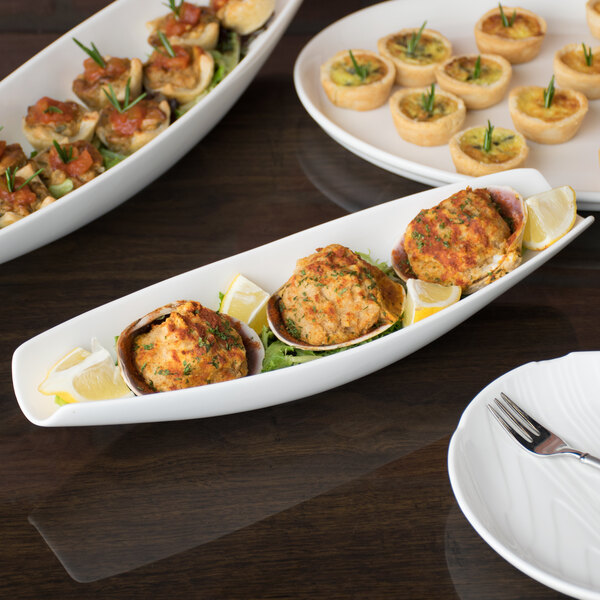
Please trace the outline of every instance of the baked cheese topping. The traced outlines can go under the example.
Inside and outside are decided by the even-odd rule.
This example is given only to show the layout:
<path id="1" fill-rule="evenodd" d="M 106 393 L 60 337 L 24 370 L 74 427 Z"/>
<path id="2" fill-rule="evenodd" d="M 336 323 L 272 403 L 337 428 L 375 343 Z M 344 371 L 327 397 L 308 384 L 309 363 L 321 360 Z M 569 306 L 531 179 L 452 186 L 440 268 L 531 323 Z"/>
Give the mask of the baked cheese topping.
<path id="1" fill-rule="evenodd" d="M 352 61 L 349 55 L 342 60 L 334 63 L 331 68 L 330 73 L 331 80 L 337 85 L 344 86 L 353 86 L 368 85 L 383 79 L 387 72 L 387 68 L 383 61 L 371 56 L 360 55 L 355 53 L 354 57 L 359 67 L 366 68 L 366 76 L 363 80 L 356 71 Z"/>
<path id="2" fill-rule="evenodd" d="M 580 109 L 580 104 L 577 98 L 562 91 L 556 91 L 549 109 L 544 107 L 544 89 L 540 87 L 531 87 L 526 89 L 517 97 L 517 108 L 522 112 L 529 116 L 549 122 L 559 121 L 572 115 Z"/>
<path id="3" fill-rule="evenodd" d="M 446 96 L 436 94 L 434 101 L 432 112 L 429 112 L 424 108 L 422 94 L 416 93 L 404 96 L 400 101 L 399 108 L 407 117 L 415 121 L 424 122 L 431 122 L 436 121 L 454 112 L 458 109 L 458 105 L 456 101 Z"/>
<path id="4" fill-rule="evenodd" d="M 480 58 L 480 72 L 479 77 L 474 77 L 475 66 L 477 57 L 457 57 L 446 65 L 444 69 L 447 75 L 461 82 L 466 82 L 481 86 L 488 86 L 494 84 L 501 78 L 503 70 L 499 63 L 486 58 Z"/>
<path id="5" fill-rule="evenodd" d="M 568 67 L 581 73 L 588 74 L 596 74 L 600 73 L 600 57 L 593 56 L 591 65 L 587 65 L 582 47 L 578 49 L 566 52 L 561 57 L 562 62 Z"/>
<path id="6" fill-rule="evenodd" d="M 447 47 L 442 40 L 437 37 L 423 33 L 419 41 L 416 45 L 413 53 L 408 53 L 408 45 L 412 37 L 413 33 L 407 33 L 392 37 L 387 43 L 388 50 L 392 56 L 407 63 L 417 65 L 426 65 L 442 61 L 447 57 L 448 53 Z"/>
<path id="7" fill-rule="evenodd" d="M 504 27 L 500 13 L 494 14 L 487 18 L 482 24 L 482 28 L 483 32 L 493 35 L 505 38 L 518 40 L 542 35 L 542 29 L 539 20 L 531 16 L 517 13 L 512 26 Z M 504 9 L 506 18 L 510 23 L 513 14 L 510 9 Z"/>
<path id="8" fill-rule="evenodd" d="M 460 147 L 463 152 L 474 160 L 487 164 L 500 164 L 508 161 L 518 155 L 522 147 L 522 139 L 511 130 L 498 127 L 493 128 L 491 148 L 487 153 L 484 149 L 484 140 L 486 127 L 475 127 L 466 131 L 460 138 Z"/>

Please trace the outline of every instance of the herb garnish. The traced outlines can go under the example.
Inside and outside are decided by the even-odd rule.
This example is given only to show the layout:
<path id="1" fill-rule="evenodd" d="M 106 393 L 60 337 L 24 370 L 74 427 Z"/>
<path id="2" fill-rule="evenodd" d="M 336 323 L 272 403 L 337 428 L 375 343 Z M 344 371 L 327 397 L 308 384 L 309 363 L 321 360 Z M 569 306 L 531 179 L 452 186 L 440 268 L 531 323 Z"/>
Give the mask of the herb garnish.
<path id="1" fill-rule="evenodd" d="M 544 108 L 550 108 L 552 103 L 555 91 L 554 82 L 554 75 L 552 75 L 550 82 L 547 88 L 543 91 L 544 104 Z"/>
<path id="2" fill-rule="evenodd" d="M 53 113 L 63 114 L 63 111 L 58 107 L 51 105 L 44 110 L 44 114 Z"/>
<path id="3" fill-rule="evenodd" d="M 55 140 L 53 140 L 53 144 L 56 150 L 59 157 L 64 164 L 67 164 L 73 160 L 73 148 L 72 146 L 68 148 L 68 151 L 64 148 Z"/>
<path id="4" fill-rule="evenodd" d="M 91 48 L 89 48 L 84 45 L 75 38 L 72 40 L 85 52 L 102 68 L 106 68 L 106 64 L 101 54 L 93 42 L 91 44 Z"/>
<path id="5" fill-rule="evenodd" d="M 167 52 L 170 57 L 175 57 L 176 55 L 169 41 L 163 32 L 159 31 L 158 35 L 163 45 Z"/>
<path id="6" fill-rule="evenodd" d="M 120 113 L 127 111 L 144 98 L 147 94 L 145 91 L 132 102 L 129 102 L 130 98 L 130 88 L 131 78 L 129 78 L 126 85 L 125 90 L 125 96 L 124 101 L 122 107 L 117 97 L 111 84 L 107 84 L 111 93 L 107 92 L 105 88 L 102 88 L 102 90 L 114 108 Z"/>
<path id="7" fill-rule="evenodd" d="M 490 152 L 492 144 L 492 135 L 494 128 L 491 124 L 490 120 L 488 118 L 488 123 L 484 134 L 483 147 L 484 152 Z"/>
<path id="8" fill-rule="evenodd" d="M 163 3 L 163 5 L 167 6 L 175 15 L 177 18 L 179 17 L 181 8 L 183 4 L 183 0 L 180 1 L 178 5 L 177 6 L 176 0 L 168 0 L 168 3 Z"/>
<path id="9" fill-rule="evenodd" d="M 417 33 L 413 32 L 410 39 L 407 44 L 406 53 L 411 56 L 414 56 L 417 46 L 420 40 L 427 21 L 425 21 L 420 28 Z"/>
<path id="10" fill-rule="evenodd" d="M 35 177 L 44 170 L 41 168 L 24 181 L 19 187 L 15 189 L 14 184 L 15 186 L 16 167 L 7 167 L 5 174 L 6 179 L 7 183 L 7 189 L 9 193 L 13 193 L 19 191 L 24 187 Z"/>
<path id="11" fill-rule="evenodd" d="M 593 55 L 591 45 L 588 49 L 584 43 L 583 42 L 582 45 L 585 61 L 587 66 L 592 66 L 593 60 Z"/>
<path id="12" fill-rule="evenodd" d="M 435 84 L 432 83 L 429 92 L 421 94 L 421 106 L 425 112 L 427 112 L 428 116 L 432 115 L 434 107 L 435 95 Z"/>
<path id="13" fill-rule="evenodd" d="M 503 26 L 506 27 L 512 27 L 514 23 L 516 16 L 516 9 L 514 10 L 510 20 L 507 19 L 503 10 L 501 3 L 497 4 L 499 5 L 500 14 Z"/>
<path id="14" fill-rule="evenodd" d="M 481 57 L 479 54 L 478 56 L 475 63 L 473 72 L 471 76 L 472 79 L 476 79 L 480 78 L 481 74 Z"/>
<path id="15" fill-rule="evenodd" d="M 359 76 L 361 82 L 364 82 L 368 74 L 368 68 L 366 65 L 360 66 L 356 60 L 351 50 L 348 50 L 352 62 L 355 74 Z"/>

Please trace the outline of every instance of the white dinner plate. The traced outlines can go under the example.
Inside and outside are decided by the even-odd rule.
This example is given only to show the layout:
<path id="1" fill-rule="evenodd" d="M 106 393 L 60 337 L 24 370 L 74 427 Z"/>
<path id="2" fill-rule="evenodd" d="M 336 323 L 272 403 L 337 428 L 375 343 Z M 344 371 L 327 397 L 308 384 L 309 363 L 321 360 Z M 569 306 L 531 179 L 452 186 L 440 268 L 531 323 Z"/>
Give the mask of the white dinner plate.
<path id="1" fill-rule="evenodd" d="M 206 135 L 227 112 L 250 83 L 281 37 L 303 0 L 276 0 L 275 12 L 267 28 L 252 41 L 248 54 L 230 74 L 191 109 L 156 138 L 113 168 L 45 208 L 32 214 L 0 231 L 0 264 L 51 242 L 73 231 L 114 208 L 140 190 L 168 169 Z M 151 49 L 147 42 L 148 32 L 146 22 L 169 11 L 161 0 L 117 0 L 64 35 L 0 82 L 0 123 L 3 127 L 0 137 L 9 143 L 20 142 L 27 154 L 32 150 L 21 129 L 21 123 L 28 107 L 45 95 L 60 100 L 78 100 L 71 90 L 72 81 L 81 70 L 86 55 L 72 41 L 73 36 L 88 46 L 93 42 L 102 53 L 115 56 L 139 57 L 144 63 Z"/>
<path id="2" fill-rule="evenodd" d="M 315 36 L 302 50 L 295 64 L 294 79 L 298 95 L 307 112 L 333 139 L 352 152 L 375 165 L 402 176 L 431 185 L 438 185 L 468 179 L 456 173 L 447 145 L 435 147 L 421 147 L 402 140 L 396 132 L 387 103 L 375 110 L 360 112 L 335 107 L 327 98 L 321 86 L 319 76 L 320 65 L 338 51 L 348 48 L 361 48 L 377 51 L 377 39 L 406 27 L 419 27 L 426 19 L 428 27 L 439 31 L 451 41 L 454 54 L 478 52 L 473 35 L 474 25 L 483 13 L 497 6 L 497 1 L 462 0 L 459 4 L 442 0 L 391 0 L 356 12 L 334 23 Z M 542 172 L 554 188 L 569 179 L 577 192 L 580 208 L 600 211 L 600 176 L 598 131 L 600 127 L 600 101 L 591 101 L 589 111 L 578 134 L 569 142 L 557 145 L 543 145 L 528 141 L 530 152 L 526 165 Z M 585 43 L 594 47 L 600 43 L 592 37 L 586 24 L 584 0 L 564 1 L 524 0 L 518 4 L 543 16 L 549 26 L 540 54 L 531 62 L 514 66 L 510 89 L 522 85 L 540 85 L 546 87 L 552 75 L 552 60 L 555 51 L 567 43 Z M 487 123 L 487 118 L 495 125 L 514 129 L 505 98 L 501 103 L 487 109 L 468 111 L 465 127 Z"/>
<path id="3" fill-rule="evenodd" d="M 133 321 L 156 308 L 177 300 L 188 299 L 195 300 L 214 310 L 218 307 L 218 292 L 226 290 L 235 275 L 241 273 L 269 292 L 274 292 L 290 277 L 297 260 L 330 243 L 339 243 L 358 251 L 370 251 L 373 258 L 389 261 L 392 248 L 400 238 L 409 222 L 424 208 L 433 206 L 465 186 L 460 183 L 433 189 L 376 206 L 306 230 L 257 248 L 199 268 L 153 285 L 78 316 L 43 333 L 22 344 L 14 353 L 12 367 L 14 391 L 22 411 L 33 423 L 46 426 L 89 425 L 159 421 L 206 417 L 245 411 L 283 403 L 336 387 L 384 367 L 429 343 L 466 319 L 544 263 L 590 226 L 594 219 L 578 217 L 572 230 L 546 250 L 539 252 L 525 251 L 523 261 L 518 268 L 484 288 L 440 312 L 410 326 L 364 345 L 296 366 L 231 381 L 171 392 L 157 393 L 141 397 L 71 404 L 59 408 L 50 396 L 44 396 L 36 390 L 49 368 L 61 357 L 77 346 L 89 347 L 91 338 L 96 337 L 105 348 L 114 348 L 114 338 Z M 520 169 L 482 178 L 473 182 L 479 185 L 510 185 L 525 197 L 549 188 L 545 179 L 536 170 Z"/>
<path id="4" fill-rule="evenodd" d="M 575 447 L 600 457 L 600 405 L 597 398 L 600 385 L 600 352 L 577 352 L 557 359 L 526 364 L 502 376 L 483 389 L 467 407 L 450 442 L 448 458 L 450 481 L 460 508 L 481 537 L 504 558 L 526 574 L 546 585 L 570 596 L 590 600 L 600 600 L 600 471 L 569 457 L 538 457 L 526 451 L 507 434 L 485 406 L 503 391 L 540 422 L 557 433 Z"/>

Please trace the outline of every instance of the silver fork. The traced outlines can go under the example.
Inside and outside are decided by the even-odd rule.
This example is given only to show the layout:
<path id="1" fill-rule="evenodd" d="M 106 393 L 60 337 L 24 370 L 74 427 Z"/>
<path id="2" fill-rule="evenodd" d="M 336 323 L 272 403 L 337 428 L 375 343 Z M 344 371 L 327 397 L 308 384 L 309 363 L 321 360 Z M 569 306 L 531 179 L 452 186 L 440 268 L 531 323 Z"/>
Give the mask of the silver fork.
<path id="1" fill-rule="evenodd" d="M 589 454 L 569 447 L 560 437 L 543 426 L 530 416 L 505 394 L 502 391 L 500 395 L 502 399 L 494 398 L 495 406 L 488 404 L 488 408 L 507 432 L 522 446 L 534 454 L 544 456 L 564 454 L 574 456 L 584 463 L 600 468 L 600 459 Z"/>

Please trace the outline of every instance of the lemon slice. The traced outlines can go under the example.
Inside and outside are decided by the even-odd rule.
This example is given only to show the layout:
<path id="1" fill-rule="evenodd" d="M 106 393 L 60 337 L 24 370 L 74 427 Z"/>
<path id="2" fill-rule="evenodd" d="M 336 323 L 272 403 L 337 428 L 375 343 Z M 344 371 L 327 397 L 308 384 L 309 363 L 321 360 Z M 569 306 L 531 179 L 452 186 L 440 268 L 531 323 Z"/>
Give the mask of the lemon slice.
<path id="1" fill-rule="evenodd" d="M 94 339 L 92 343 L 92 353 L 78 346 L 62 358 L 51 368 L 38 388 L 41 393 L 48 395 L 56 395 L 58 403 L 68 403 L 119 398 L 133 395 L 124 382 L 111 354 Z"/>
<path id="2" fill-rule="evenodd" d="M 421 320 L 455 303 L 460 299 L 461 293 L 461 288 L 455 285 L 449 286 L 445 286 L 416 279 L 409 279 L 407 282 L 407 293 L 403 318 L 403 327 Z"/>
<path id="3" fill-rule="evenodd" d="M 577 211 L 575 191 L 569 186 L 562 186 L 530 197 L 525 200 L 528 210 L 528 216 L 524 233 L 523 244 L 525 248 L 533 250 L 543 250 L 565 235 L 574 225 Z"/>
<path id="4" fill-rule="evenodd" d="M 242 275 L 238 273 L 231 283 L 228 289 L 223 297 L 219 308 L 219 312 L 232 316 L 246 323 L 259 334 L 262 332 L 262 328 L 267 325 L 266 307 L 269 296 L 267 292 Z"/>

